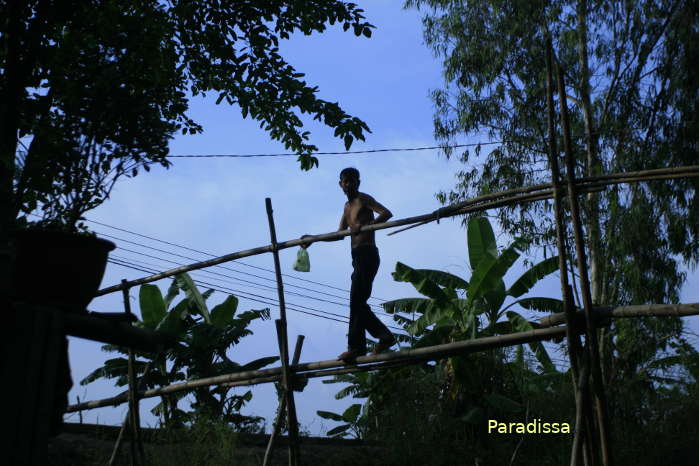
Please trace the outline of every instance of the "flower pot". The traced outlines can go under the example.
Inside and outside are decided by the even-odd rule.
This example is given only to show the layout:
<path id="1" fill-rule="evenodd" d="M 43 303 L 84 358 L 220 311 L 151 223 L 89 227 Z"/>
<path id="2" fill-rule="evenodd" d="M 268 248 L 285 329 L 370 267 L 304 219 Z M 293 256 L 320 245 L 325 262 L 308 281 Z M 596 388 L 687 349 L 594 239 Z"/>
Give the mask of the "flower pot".
<path id="1" fill-rule="evenodd" d="M 114 243 L 97 237 L 56 231 L 26 229 L 18 231 L 15 236 L 15 260 L 12 292 L 15 298 L 25 302 L 52 306 L 73 312 L 84 312 L 99 288 L 106 268 L 108 253 L 116 247 Z"/>

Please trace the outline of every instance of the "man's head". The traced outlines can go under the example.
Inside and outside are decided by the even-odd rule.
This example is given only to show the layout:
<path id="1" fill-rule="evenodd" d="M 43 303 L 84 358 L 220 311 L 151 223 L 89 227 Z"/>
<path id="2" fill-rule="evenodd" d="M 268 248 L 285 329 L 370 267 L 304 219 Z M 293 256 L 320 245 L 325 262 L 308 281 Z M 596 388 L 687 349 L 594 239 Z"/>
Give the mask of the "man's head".
<path id="1" fill-rule="evenodd" d="M 340 173 L 340 177 L 339 184 L 344 193 L 349 196 L 354 194 L 357 192 L 360 182 L 360 176 L 359 172 L 356 168 L 352 167 L 344 168 Z"/>

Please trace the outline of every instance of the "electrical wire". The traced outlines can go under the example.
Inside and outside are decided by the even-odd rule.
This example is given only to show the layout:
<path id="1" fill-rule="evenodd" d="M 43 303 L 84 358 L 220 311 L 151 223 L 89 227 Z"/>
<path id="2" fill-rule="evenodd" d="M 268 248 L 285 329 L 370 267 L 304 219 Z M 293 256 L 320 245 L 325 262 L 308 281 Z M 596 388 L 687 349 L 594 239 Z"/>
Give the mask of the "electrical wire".
<path id="1" fill-rule="evenodd" d="M 207 286 L 214 290 L 226 293 L 233 293 L 237 296 L 245 298 L 255 302 L 258 302 L 269 305 L 278 306 L 279 302 L 272 298 L 238 290 L 227 287 L 222 287 L 197 279 L 192 278 L 196 284 Z M 343 323 L 348 323 L 348 318 L 342 315 L 297 304 L 288 302 L 286 308 L 293 311 Z M 112 259 L 111 257 L 107 260 L 113 264 L 140 271 L 146 273 L 157 273 L 160 271 L 139 266 L 128 261 L 117 259 Z M 402 330 L 402 329 L 392 326 L 387 327 L 396 330 Z M 314 314 L 320 313 L 325 315 Z"/>
<path id="2" fill-rule="evenodd" d="M 277 288 L 272 286 L 262 285 L 258 283 L 224 274 L 202 269 L 192 272 L 198 272 L 207 273 L 246 283 L 248 287 L 251 286 L 261 289 L 277 291 Z M 285 293 L 291 295 L 297 296 L 305 298 L 346 307 L 348 303 L 327 300 L 290 291 L 286 290 Z M 120 250 L 132 252 L 141 255 L 157 259 L 177 265 L 185 265 L 178 262 L 146 254 L 140 253 L 124 248 L 119 248 Z M 159 267 L 158 265 L 141 262 L 147 265 L 155 267 Z M 122 260 L 135 260 L 131 258 L 122 258 Z M 209 278 L 211 279 L 223 281 L 221 278 Z M 119 257 L 111 254 L 110 257 Z"/>
<path id="3" fill-rule="evenodd" d="M 308 155 L 343 155 L 362 154 L 388 152 L 400 152 L 411 151 L 430 150 L 448 148 L 456 148 L 492 145 L 508 143 L 518 143 L 514 141 L 492 141 L 490 142 L 480 143 L 460 144 L 445 146 L 433 146 L 406 148 L 391 148 L 364 150 L 328 152 L 313 152 Z M 194 155 L 190 154 L 184 155 L 168 155 L 168 158 L 245 158 L 268 157 L 297 156 L 300 154 L 294 153 L 273 153 L 269 154 L 216 154 Z"/>
<path id="4" fill-rule="evenodd" d="M 138 233 L 122 228 L 92 220 L 86 219 L 88 222 L 103 226 L 172 246 L 213 257 L 218 257 L 217 255 L 160 239 L 146 235 Z M 293 279 L 306 282 L 333 289 L 349 293 L 349 290 L 337 287 L 327 284 L 282 273 L 282 276 Z M 173 255 L 190 260 L 199 260 L 197 259 L 180 255 L 130 241 L 120 239 L 111 235 L 110 237 L 133 244 Z M 273 270 L 257 266 L 237 260 L 232 262 L 237 264 L 271 273 L 275 273 Z M 307 288 L 297 286 L 300 288 L 338 298 L 343 298 L 343 297 Z M 244 272 L 240 272 L 259 278 L 270 281 L 276 280 Z M 377 297 L 370 298 L 381 301 L 387 301 Z M 220 266 L 230 271 L 239 272 L 235 270 Z M 289 284 L 288 286 L 296 286 Z"/>
<path id="5" fill-rule="evenodd" d="M 278 301 L 266 297 L 227 288 L 223 287 L 219 287 L 197 279 L 192 278 L 196 284 L 208 286 L 216 291 L 225 292 L 223 293 L 234 292 L 238 296 L 256 302 L 268 305 L 278 306 Z M 329 313 L 322 311 L 291 303 L 287 303 L 287 309 L 306 314 L 343 323 L 348 323 L 347 317 L 337 314 Z M 107 260 L 112 264 L 147 273 L 156 273 L 158 272 L 129 262 L 110 258 Z M 318 312 L 330 314 L 340 318 L 340 319 L 312 313 L 301 309 L 306 309 L 314 310 Z"/>
<path id="6" fill-rule="evenodd" d="M 287 284 L 287 286 L 297 288 L 316 293 L 335 297 L 343 300 L 346 302 L 339 302 L 302 294 L 291 291 L 287 291 L 287 293 L 310 299 L 342 306 L 347 306 L 349 301 L 348 298 L 327 293 L 291 284 Z M 186 256 L 134 242 L 108 234 L 95 231 L 100 235 L 106 237 L 136 245 L 145 248 L 187 259 L 189 260 L 198 261 L 198 259 Z M 272 287 L 248 280 L 208 270 L 205 270 L 205 272 L 254 285 L 276 290 L 276 286 Z M 182 263 L 122 247 L 120 245 L 119 250 L 129 252 L 143 256 L 153 258 L 180 266 L 187 265 Z M 276 283 L 276 280 L 245 272 L 241 272 L 221 265 L 216 265 L 212 267 L 217 267 L 237 273 L 251 276 Z M 374 304 L 368 304 L 376 309 L 384 309 L 379 306 Z M 376 312 L 384 313 L 381 310 Z"/>

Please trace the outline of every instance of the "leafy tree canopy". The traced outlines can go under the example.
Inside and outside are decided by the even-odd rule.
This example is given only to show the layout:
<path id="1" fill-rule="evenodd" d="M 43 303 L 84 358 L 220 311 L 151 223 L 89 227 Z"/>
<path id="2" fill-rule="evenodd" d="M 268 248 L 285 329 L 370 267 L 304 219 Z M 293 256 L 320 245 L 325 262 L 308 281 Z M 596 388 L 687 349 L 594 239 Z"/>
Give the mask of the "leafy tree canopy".
<path id="1" fill-rule="evenodd" d="M 318 149 L 309 142 L 309 131 L 303 131 L 301 115 L 306 114 L 330 127 L 349 149 L 354 139 L 363 139 L 369 128 L 363 121 L 346 113 L 338 104 L 320 99 L 315 88 L 279 54 L 279 41 L 299 32 L 308 35 L 336 24 L 358 36 L 370 37 L 372 28 L 356 4 L 335 0 L 302 0 L 277 2 L 178 0 L 167 1 L 99 0 L 77 1 L 60 0 L 0 1 L 0 146 L 2 199 L 15 199 L 14 206 L 3 205 L 3 219 L 34 209 L 38 202 L 60 201 L 67 190 L 89 192 L 88 198 L 105 200 L 113 179 L 120 175 L 136 175 L 138 167 L 156 163 L 167 167 L 168 141 L 177 132 L 193 134 L 202 132 L 202 127 L 187 116 L 189 97 L 214 93 L 218 101 L 238 105 L 244 117 L 255 118 L 273 139 L 281 141 L 287 149 L 298 153 L 301 169 L 308 170 L 319 163 L 310 153 Z M 88 172 L 104 175 L 90 180 L 94 186 L 78 185 Z M 29 136 L 32 141 L 25 150 L 17 151 L 17 139 Z"/>
<path id="2" fill-rule="evenodd" d="M 693 0 L 619 2 L 492 0 L 473 1 L 409 0 L 406 5 L 424 10 L 424 35 L 427 43 L 443 62 L 444 87 L 433 91 L 435 135 L 444 144 L 455 142 L 460 135 L 484 135 L 495 141 L 505 141 L 473 165 L 473 153 L 463 152 L 460 159 L 469 166 L 458 174 L 456 189 L 438 194 L 442 202 L 453 202 L 482 193 L 548 181 L 546 108 L 545 39 L 549 33 L 566 79 L 578 176 L 695 164 L 697 159 L 697 77 L 692 64 L 699 61 L 699 3 Z M 699 204 L 696 197 L 697 180 L 693 179 L 611 188 L 599 196 L 591 196 L 585 210 L 592 266 L 593 298 L 598 302 L 627 303 L 677 301 L 683 277 L 674 256 L 695 262 L 699 259 Z M 498 216 L 504 229 L 513 236 L 533 237 L 535 244 L 553 245 L 555 240 L 550 203 L 538 202 L 499 210 Z M 453 156 L 453 150 L 445 149 L 446 156 Z"/>

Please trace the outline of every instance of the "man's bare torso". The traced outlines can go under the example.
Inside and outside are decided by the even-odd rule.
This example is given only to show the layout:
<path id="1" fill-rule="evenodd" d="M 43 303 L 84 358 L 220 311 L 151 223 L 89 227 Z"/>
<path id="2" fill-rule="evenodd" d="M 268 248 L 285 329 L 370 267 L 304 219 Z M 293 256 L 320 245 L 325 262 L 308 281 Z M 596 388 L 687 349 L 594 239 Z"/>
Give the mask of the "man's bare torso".
<path id="1" fill-rule="evenodd" d="M 359 227 L 370 224 L 374 219 L 374 212 L 369 206 L 374 199 L 364 193 L 358 192 L 355 198 L 345 203 L 343 218 L 348 228 Z M 375 235 L 373 231 L 368 232 L 361 232 L 351 237 L 351 245 L 353 249 L 359 246 L 366 245 L 375 245 Z"/>

